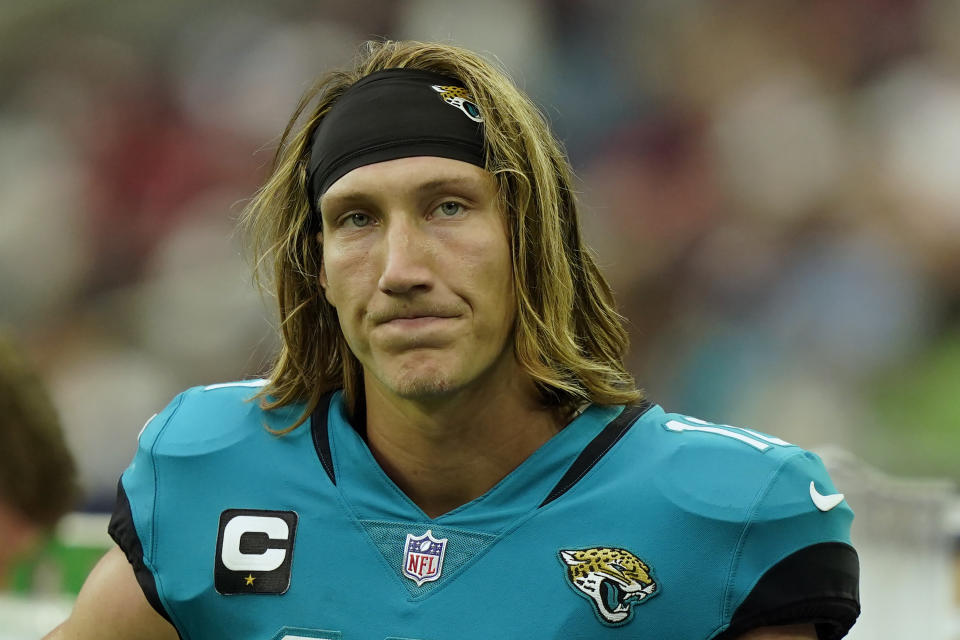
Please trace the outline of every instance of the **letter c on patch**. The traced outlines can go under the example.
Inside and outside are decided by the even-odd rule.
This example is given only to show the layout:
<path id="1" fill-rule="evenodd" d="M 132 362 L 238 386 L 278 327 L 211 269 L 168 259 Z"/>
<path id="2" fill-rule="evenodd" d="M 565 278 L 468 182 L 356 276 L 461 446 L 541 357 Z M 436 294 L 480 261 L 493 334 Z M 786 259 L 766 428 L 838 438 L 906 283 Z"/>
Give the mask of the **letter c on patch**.
<path id="1" fill-rule="evenodd" d="M 254 554 L 241 552 L 240 547 L 241 536 L 245 533 L 264 533 L 272 540 L 280 540 L 285 541 L 289 539 L 289 528 L 286 522 L 278 517 L 237 515 L 228 522 L 223 531 L 223 539 L 221 557 L 224 566 L 233 571 L 273 571 L 283 564 L 287 551 L 283 549 L 267 549 L 263 552 Z"/>

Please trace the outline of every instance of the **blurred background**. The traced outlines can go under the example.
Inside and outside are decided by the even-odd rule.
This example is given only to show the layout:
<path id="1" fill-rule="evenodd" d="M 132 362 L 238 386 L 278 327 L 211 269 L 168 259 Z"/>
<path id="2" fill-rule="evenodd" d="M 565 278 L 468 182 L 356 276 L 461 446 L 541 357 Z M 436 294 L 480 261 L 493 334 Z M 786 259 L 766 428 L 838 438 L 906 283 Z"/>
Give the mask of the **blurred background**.
<path id="1" fill-rule="evenodd" d="M 140 425 L 184 387 L 261 375 L 275 349 L 271 306 L 253 288 L 234 223 L 265 174 L 276 142 L 300 94 L 321 72 L 349 63 L 362 40 L 378 37 L 442 40 L 469 47 L 499 61 L 542 108 L 565 145 L 578 176 L 585 230 L 630 322 L 633 343 L 629 363 L 641 386 L 661 405 L 706 419 L 759 429 L 822 453 L 858 515 L 854 536 L 864 562 L 864 616 L 850 637 L 960 639 L 959 511 L 955 489 L 960 473 L 960 7 L 956 0 L 487 0 L 425 0 L 134 2 L 31 0 L 0 5 L 0 324 L 21 344 L 48 384 L 78 463 L 87 515 L 111 510 L 118 475 L 131 459 Z M 37 595 L 70 591 L 48 549 L 22 569 L 16 588 L 45 610 L 0 600 L 0 629 L 42 627 L 64 610 Z M 68 547 L 105 545 L 98 518 L 78 515 L 63 525 Z"/>

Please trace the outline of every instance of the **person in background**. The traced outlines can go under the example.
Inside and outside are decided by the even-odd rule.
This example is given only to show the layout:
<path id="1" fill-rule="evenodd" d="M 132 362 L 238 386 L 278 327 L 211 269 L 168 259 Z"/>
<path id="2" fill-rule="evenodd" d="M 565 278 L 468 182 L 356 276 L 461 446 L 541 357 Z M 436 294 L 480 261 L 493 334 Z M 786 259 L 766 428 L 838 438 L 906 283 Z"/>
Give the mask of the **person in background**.
<path id="1" fill-rule="evenodd" d="M 29 364 L 8 334 L 0 330 L 0 588 L 6 585 L 12 564 L 36 545 L 74 505 L 79 495 L 74 461 L 64 439 L 59 418 L 41 378 Z"/>

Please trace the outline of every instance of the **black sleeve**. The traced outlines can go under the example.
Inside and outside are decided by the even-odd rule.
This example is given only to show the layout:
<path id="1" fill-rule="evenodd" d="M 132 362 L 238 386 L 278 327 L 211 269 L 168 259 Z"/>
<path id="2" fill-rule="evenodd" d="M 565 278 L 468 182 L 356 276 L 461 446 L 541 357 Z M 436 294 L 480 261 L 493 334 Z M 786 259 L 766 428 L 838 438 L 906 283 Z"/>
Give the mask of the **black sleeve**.
<path id="1" fill-rule="evenodd" d="M 133 521 L 131 508 L 121 480 L 118 487 L 116 504 L 108 526 L 108 533 L 125 554 L 133 569 L 137 580 L 147 600 L 158 613 L 175 627 L 159 596 L 153 574 L 143 561 L 143 549 Z"/>
<path id="2" fill-rule="evenodd" d="M 794 553 L 778 563 L 765 573 L 742 604 L 735 611 L 728 629 L 716 636 L 713 640 L 732 640 L 753 629 L 770 626 L 811 623 L 815 625 L 819 640 L 838 640 L 847 634 L 860 613 L 859 594 L 859 561 L 855 550 L 846 543 L 831 542 L 812 545 Z"/>

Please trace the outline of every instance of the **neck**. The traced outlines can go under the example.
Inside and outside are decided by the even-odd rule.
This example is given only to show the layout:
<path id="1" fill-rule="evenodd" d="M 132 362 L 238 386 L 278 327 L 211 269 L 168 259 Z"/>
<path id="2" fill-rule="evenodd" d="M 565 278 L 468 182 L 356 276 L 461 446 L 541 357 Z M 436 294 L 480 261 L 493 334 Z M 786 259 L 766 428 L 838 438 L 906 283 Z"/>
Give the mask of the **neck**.
<path id="1" fill-rule="evenodd" d="M 375 383 L 365 381 L 367 438 L 371 451 L 387 475 L 430 517 L 438 516 L 479 497 L 507 475 L 561 429 L 566 419 L 555 410 L 543 407 L 530 379 L 517 380 L 516 376 L 490 375 L 488 383 L 477 388 L 424 399 L 401 398 L 391 394 Z"/>

